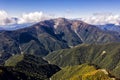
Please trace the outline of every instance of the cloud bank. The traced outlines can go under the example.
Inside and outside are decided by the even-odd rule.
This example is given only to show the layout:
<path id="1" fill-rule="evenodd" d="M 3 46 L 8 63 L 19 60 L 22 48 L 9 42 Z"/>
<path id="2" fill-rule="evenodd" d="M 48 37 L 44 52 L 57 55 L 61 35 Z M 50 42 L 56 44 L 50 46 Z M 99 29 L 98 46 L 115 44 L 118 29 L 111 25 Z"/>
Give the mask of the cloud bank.
<path id="1" fill-rule="evenodd" d="M 109 13 L 96 13 L 94 14 L 90 17 L 86 18 L 82 18 L 82 20 L 90 24 L 99 25 L 110 24 L 108 23 L 118 25 L 120 24 L 120 15 Z"/>
<path id="2" fill-rule="evenodd" d="M 0 25 L 4 25 L 17 23 L 16 22 L 16 20 L 8 15 L 7 12 L 6 12 L 3 10 L 1 10 L 0 13 Z"/>
<path id="3" fill-rule="evenodd" d="M 0 10 L 0 25 L 7 25 L 14 24 L 18 23 L 16 24 L 28 23 L 37 22 L 49 19 L 53 17 L 53 16 L 45 14 L 46 13 L 41 12 L 37 12 L 25 13 L 20 16 L 16 18 L 12 17 L 9 15 L 8 14 L 6 11 L 2 10 Z"/>
<path id="4" fill-rule="evenodd" d="M 20 19 L 19 19 L 18 23 L 28 23 L 41 21 L 52 18 L 48 15 L 46 14 L 45 14 L 42 12 L 32 12 L 34 13 L 30 13 L 26 14 L 27 13 L 23 14 L 22 15 Z"/>
<path id="5" fill-rule="evenodd" d="M 55 15 L 52 15 L 46 14 L 42 12 L 38 12 L 24 13 L 20 16 L 19 16 L 16 18 L 13 17 L 9 15 L 6 11 L 2 10 L 0 10 L 0 25 L 4 25 L 17 24 L 28 23 L 37 22 L 53 18 L 55 18 Z M 84 18 L 80 18 L 81 20 L 90 24 L 99 25 L 109 24 L 110 23 L 118 25 L 120 24 L 120 15 L 118 15 L 110 13 L 96 13 L 92 15 L 92 16 Z M 59 17 L 61 17 L 60 15 Z"/>

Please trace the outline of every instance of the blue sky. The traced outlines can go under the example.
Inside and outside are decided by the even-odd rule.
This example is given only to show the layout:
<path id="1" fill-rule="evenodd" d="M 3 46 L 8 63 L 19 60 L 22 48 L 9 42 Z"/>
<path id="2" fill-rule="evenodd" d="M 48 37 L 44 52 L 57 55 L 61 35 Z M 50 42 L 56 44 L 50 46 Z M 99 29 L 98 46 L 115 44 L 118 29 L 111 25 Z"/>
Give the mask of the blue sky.
<path id="1" fill-rule="evenodd" d="M 116 14 L 120 14 L 120 0 L 0 0 L 0 10 L 4 10 L 8 12 L 10 15 L 15 16 L 21 15 L 22 13 L 26 13 L 38 11 L 42 11 L 48 14 L 54 14 L 60 16 L 66 16 L 79 17 L 92 15 L 94 13 L 111 12 Z"/>

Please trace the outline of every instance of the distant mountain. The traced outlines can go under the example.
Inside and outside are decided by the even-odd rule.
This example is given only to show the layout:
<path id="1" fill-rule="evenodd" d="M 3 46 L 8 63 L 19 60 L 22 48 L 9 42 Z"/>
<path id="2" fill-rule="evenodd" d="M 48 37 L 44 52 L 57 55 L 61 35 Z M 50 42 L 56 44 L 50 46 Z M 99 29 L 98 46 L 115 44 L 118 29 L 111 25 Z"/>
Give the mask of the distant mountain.
<path id="1" fill-rule="evenodd" d="M 54 19 L 42 21 L 38 23 L 31 25 L 31 26 L 16 30 L 12 31 L 8 31 L 4 30 L 0 31 L 0 37 L 1 35 L 0 44 L 0 63 L 3 64 L 4 64 L 4 61 L 8 59 L 11 56 L 17 54 L 34 54 L 42 56 L 44 56 L 48 54 L 50 52 L 62 49 L 73 47 L 79 44 L 85 43 L 92 44 L 101 44 L 113 42 L 120 42 L 120 36 L 117 32 L 107 31 L 102 30 L 97 27 L 93 25 L 88 24 L 79 20 L 71 20 L 63 18 L 56 18 L 58 19 Z"/>
<path id="2" fill-rule="evenodd" d="M 107 24 L 105 25 L 98 25 L 99 28 L 106 31 L 115 31 L 119 33 L 120 35 L 120 25 L 111 24 Z"/>
<path id="3" fill-rule="evenodd" d="M 0 27 L 0 30 L 4 30 L 4 28 L 2 27 Z"/>
<path id="4" fill-rule="evenodd" d="M 28 27 L 36 23 L 25 23 L 23 24 L 16 24 L 8 25 L 0 26 L 0 30 L 15 30 L 23 28 Z"/>
<path id="5" fill-rule="evenodd" d="M 70 49 L 65 49 L 57 51 L 55 51 L 47 55 L 46 58 L 50 63 L 58 65 L 59 67 L 63 67 L 70 66 L 78 65 L 86 63 L 91 64 L 99 68 L 105 69 L 109 71 L 111 74 L 115 76 L 115 77 L 120 79 L 120 43 L 111 43 L 109 44 L 104 44 L 100 45 L 90 44 L 92 45 L 88 44 L 83 44 Z"/>
<path id="6" fill-rule="evenodd" d="M 7 69 L 10 71 L 6 72 L 6 70 L 4 73 L 0 73 L 0 80 L 49 80 L 50 77 L 54 74 L 60 70 L 60 68 L 58 66 L 50 64 L 46 61 L 40 57 L 38 56 L 25 54 L 23 55 L 22 53 L 21 55 L 17 55 L 13 56 L 6 61 L 5 66 L 6 67 L 10 66 L 10 69 Z M 6 74 L 8 77 L 5 77 Z M 13 75 L 11 76 L 8 75 Z M 15 78 L 17 79 L 14 79 Z"/>

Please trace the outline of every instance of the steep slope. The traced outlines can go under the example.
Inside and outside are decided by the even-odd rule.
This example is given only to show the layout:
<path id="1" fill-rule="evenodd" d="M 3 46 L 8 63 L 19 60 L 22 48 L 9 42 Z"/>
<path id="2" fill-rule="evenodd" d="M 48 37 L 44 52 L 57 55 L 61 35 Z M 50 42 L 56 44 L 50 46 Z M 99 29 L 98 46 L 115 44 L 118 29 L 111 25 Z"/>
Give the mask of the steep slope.
<path id="1" fill-rule="evenodd" d="M 75 32 L 72 27 L 74 26 L 72 26 L 73 22 L 72 21 L 64 18 L 57 18 L 59 19 L 55 19 L 53 20 L 54 24 L 54 27 L 53 25 L 55 34 L 59 35 L 61 39 L 62 39 L 66 42 L 68 42 L 66 43 L 70 46 L 73 46 L 83 43 L 81 39 L 80 37 L 79 39 L 79 37 Z"/>
<path id="2" fill-rule="evenodd" d="M 54 74 L 61 69 L 58 67 L 58 66 L 50 64 L 47 64 L 49 63 L 41 58 L 42 57 L 31 55 L 26 54 L 24 55 L 16 55 L 10 58 L 6 61 L 5 66 L 6 66 L 10 67 L 9 66 L 13 67 L 15 71 L 22 73 L 29 77 L 33 77 L 30 79 L 29 80 L 43 80 L 48 79 Z M 25 79 L 27 80 L 29 79 Z"/>
<path id="3" fill-rule="evenodd" d="M 55 24 L 54 26 L 56 35 L 57 34 L 61 34 L 63 39 L 68 42 L 69 45 L 74 46 L 80 44 L 81 42 L 84 43 L 90 43 L 88 44 L 93 43 L 93 44 L 97 43 L 95 44 L 101 43 L 99 44 L 104 43 L 115 42 L 119 42 L 120 40 L 119 35 L 115 32 L 109 31 L 111 32 L 107 31 L 109 32 L 104 31 L 93 25 L 88 24 L 84 22 L 77 20 L 70 20 L 62 18 L 57 18 L 59 19 L 55 19 L 53 20 Z"/>
<path id="4" fill-rule="evenodd" d="M 116 33 L 115 32 L 103 31 L 97 27 L 83 22 L 78 20 L 71 20 L 63 18 L 56 18 L 58 19 L 53 19 L 40 22 L 33 25 L 29 27 L 17 30 L 11 31 L 0 31 L 0 37 L 1 35 L 0 44 L 0 63 L 3 64 L 4 64 L 4 61 L 8 59 L 11 56 L 17 54 L 34 54 L 42 56 L 44 56 L 48 54 L 50 52 L 58 50 L 63 49 L 69 48 L 75 46 L 79 44 L 85 43 L 94 44 L 100 44 L 112 42 L 120 42 L 120 36 Z"/>
<path id="5" fill-rule="evenodd" d="M 61 67 L 63 67 L 73 65 L 77 65 L 85 63 L 93 64 L 95 66 L 99 68 L 103 68 L 108 70 L 110 73 L 118 78 L 120 78 L 120 64 L 119 66 L 120 62 L 120 43 L 109 43 L 111 44 L 97 45 L 93 45 L 95 44 L 91 45 L 85 44 L 78 46 L 75 47 L 70 49 L 65 49 L 57 51 L 55 51 L 49 54 L 48 55 L 46 58 L 49 62 L 50 60 L 50 63 L 55 64 Z"/>
<path id="6" fill-rule="evenodd" d="M 64 68 L 55 74 L 50 78 L 53 80 L 113 80 L 113 79 L 109 77 L 107 72 L 104 70 L 100 69 L 96 70 L 96 68 L 92 66 L 90 66 L 86 64 L 81 64 L 83 65 L 69 66 L 68 66 Z"/>
<path id="7" fill-rule="evenodd" d="M 30 54 L 36 54 L 42 56 L 43 56 L 47 55 L 49 51 L 52 51 L 60 49 L 68 48 L 68 45 L 64 42 L 60 40 L 58 40 L 56 36 L 52 32 L 50 27 L 43 26 L 38 24 L 36 24 L 31 27 L 27 28 L 14 31 L 4 31 L 0 32 L 1 39 L 0 41 L 1 61 L 1 63 L 3 59 L 4 60 L 8 59 L 11 56 L 15 54 L 25 53 L 25 54 L 29 53 Z"/>

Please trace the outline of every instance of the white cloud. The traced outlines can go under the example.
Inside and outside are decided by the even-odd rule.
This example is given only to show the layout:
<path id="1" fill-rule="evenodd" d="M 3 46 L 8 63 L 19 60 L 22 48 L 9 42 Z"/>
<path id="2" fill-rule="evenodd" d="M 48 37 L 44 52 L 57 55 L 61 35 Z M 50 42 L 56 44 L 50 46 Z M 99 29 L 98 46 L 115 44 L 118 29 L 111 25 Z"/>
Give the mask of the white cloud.
<path id="1" fill-rule="evenodd" d="M 12 24 L 16 22 L 14 19 L 15 18 L 10 17 L 7 13 L 6 11 L 2 10 L 0 12 L 0 25 Z"/>
<path id="2" fill-rule="evenodd" d="M 0 10 L 0 25 L 6 25 L 18 23 L 19 24 L 26 23 L 37 22 L 49 19 L 54 18 L 56 17 L 57 19 L 57 17 L 53 14 L 46 14 L 42 12 L 37 12 L 25 13 L 20 16 L 17 17 L 17 19 L 12 17 L 12 16 L 9 15 L 6 11 L 2 10 Z M 80 19 L 90 24 L 100 25 L 105 24 L 112 23 L 118 25 L 120 22 L 120 15 L 109 13 L 96 13 L 92 15 L 92 16 L 84 18 L 82 18 Z M 70 12 L 68 9 L 67 13 L 69 14 Z M 59 15 L 58 17 L 60 17 Z"/>
<path id="3" fill-rule="evenodd" d="M 8 14 L 6 11 L 2 10 L 0 10 L 0 25 L 8 25 L 18 23 L 19 24 L 26 23 L 37 22 L 49 19 L 54 17 L 55 16 L 44 14 L 46 13 L 41 12 L 37 12 L 25 13 L 20 16 L 17 17 L 17 20 L 9 15 Z"/>
<path id="4" fill-rule="evenodd" d="M 97 13 L 93 14 L 91 17 L 85 18 L 82 19 L 82 20 L 90 24 L 101 25 L 112 23 L 113 24 L 119 25 L 120 23 L 120 15 L 109 13 Z"/>
<path id="5" fill-rule="evenodd" d="M 30 13 L 26 14 L 27 13 L 23 14 L 22 15 L 19 19 L 18 23 L 24 23 L 37 22 L 42 21 L 48 19 L 50 19 L 52 17 L 48 15 L 43 13 L 44 12 L 32 12 L 34 13 Z"/>

